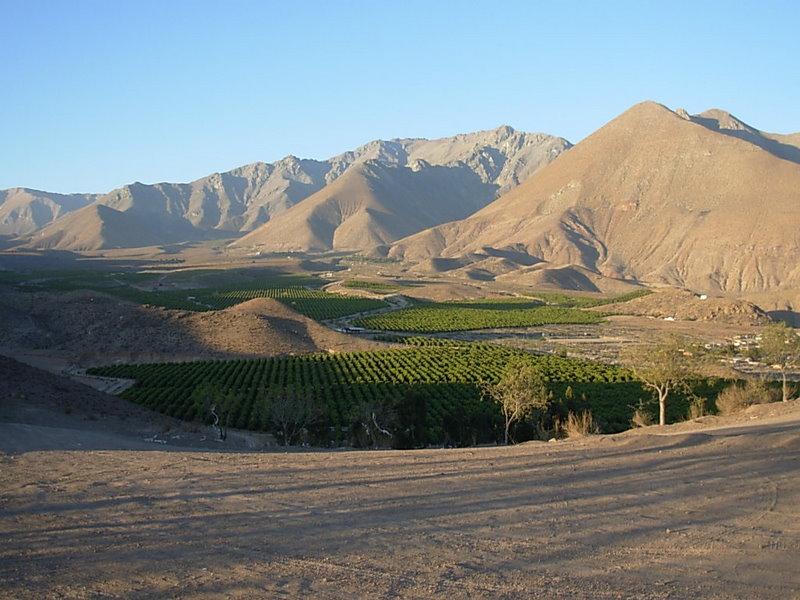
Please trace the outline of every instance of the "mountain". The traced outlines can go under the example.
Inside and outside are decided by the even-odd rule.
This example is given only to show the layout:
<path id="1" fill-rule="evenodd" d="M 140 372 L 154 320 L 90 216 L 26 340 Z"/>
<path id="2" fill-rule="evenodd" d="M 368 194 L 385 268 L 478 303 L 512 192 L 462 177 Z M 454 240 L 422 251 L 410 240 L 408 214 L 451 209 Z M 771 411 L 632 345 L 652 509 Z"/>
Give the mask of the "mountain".
<path id="1" fill-rule="evenodd" d="M 351 169 L 333 183 L 236 241 L 235 246 L 252 248 L 267 252 L 348 250 L 364 252 L 373 252 L 398 239 L 440 223 L 464 218 L 493 201 L 505 191 L 510 190 L 570 146 L 565 140 L 541 134 L 523 134 L 507 126 L 493 130 L 432 141 L 415 140 L 411 143 L 382 146 L 381 158 L 366 161 Z"/>
<path id="2" fill-rule="evenodd" d="M 387 166 L 377 161 L 369 161 L 351 168 L 339 179 L 235 242 L 234 246 L 258 248 L 264 252 L 299 251 L 321 252 L 333 249 L 372 252 L 396 240 L 443 222 L 464 218 L 496 199 L 496 186 L 482 181 L 478 174 L 462 163 L 451 166 L 435 166 L 419 159 L 411 166 Z"/>
<path id="3" fill-rule="evenodd" d="M 407 139 L 375 141 L 325 161 L 305 160 L 290 156 L 275 163 L 254 163 L 223 173 L 217 173 L 190 183 L 131 184 L 106 194 L 86 198 L 84 204 L 72 203 L 71 211 L 88 204 L 107 207 L 117 212 L 87 210 L 69 220 L 56 220 L 68 211 L 64 202 L 61 209 L 25 227 L 18 216 L 24 211 L 0 205 L 0 218 L 6 213 L 8 233 L 27 236 L 20 244 L 27 247 L 90 250 L 146 244 L 133 241 L 122 223 L 131 220 L 127 229 L 137 230 L 144 224 L 151 232 L 144 237 L 159 244 L 226 236 L 234 237 L 255 229 L 325 188 L 353 169 L 372 163 L 372 181 L 383 166 L 388 174 L 404 168 L 415 173 L 421 163 L 451 168 L 451 178 L 461 173 L 466 181 L 452 180 L 447 184 L 467 188 L 458 198 L 476 209 L 513 187 L 571 146 L 566 140 L 542 134 L 525 134 L 507 127 L 435 140 Z M 81 228 L 83 218 L 90 220 L 114 219 L 114 223 L 98 224 L 93 228 L 98 235 L 90 236 L 71 228 Z M 416 229 L 399 228 L 404 235 L 441 222 L 424 219 Z M 484 184 L 493 186 L 493 192 L 487 196 Z M 460 218 L 468 213 L 458 211 L 453 214 Z M 472 198 L 473 187 L 480 196 Z"/>
<path id="4" fill-rule="evenodd" d="M 128 248 L 160 245 L 200 239 L 199 232 L 179 218 L 163 218 L 130 211 L 124 212 L 103 204 L 94 203 L 68 214 L 28 237 L 28 246 L 40 249 L 67 249 L 77 251 L 89 251 L 104 248 Z"/>
<path id="5" fill-rule="evenodd" d="M 72 194 L 68 195 L 45 192 L 24 188 L 14 188 L 6 190 L 0 190 L 0 235 L 18 236 L 30 233 L 53 221 L 62 215 L 87 205 L 96 200 L 96 195 L 88 194 Z"/>
<path id="6" fill-rule="evenodd" d="M 719 110 L 692 117 L 650 101 L 634 106 L 546 166 L 515 189 L 464 220 L 443 224 L 396 242 L 389 251 L 389 256 L 441 267 L 448 261 L 456 268 L 483 271 L 483 277 L 513 278 L 520 283 L 553 271 L 606 277 L 611 279 L 680 286 L 706 292 L 747 292 L 800 288 L 800 266 L 795 259 L 800 253 L 800 170 L 791 136 L 767 136 Z M 499 271 L 496 266 L 498 256 L 506 259 Z"/>

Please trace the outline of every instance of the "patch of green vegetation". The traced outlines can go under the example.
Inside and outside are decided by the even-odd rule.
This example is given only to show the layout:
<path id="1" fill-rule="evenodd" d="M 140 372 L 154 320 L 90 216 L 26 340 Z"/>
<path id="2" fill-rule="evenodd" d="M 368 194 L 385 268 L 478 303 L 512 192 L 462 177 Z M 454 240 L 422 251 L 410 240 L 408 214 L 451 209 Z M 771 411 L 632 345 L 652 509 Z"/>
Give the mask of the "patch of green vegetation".
<path id="1" fill-rule="evenodd" d="M 347 280 L 341 283 L 344 288 L 359 289 L 380 294 L 391 293 L 399 291 L 403 289 L 407 289 L 410 286 L 396 283 L 376 282 L 372 281 L 352 280 Z"/>
<path id="2" fill-rule="evenodd" d="M 342 262 L 357 263 L 380 264 L 391 264 L 398 263 L 401 262 L 397 259 L 386 257 L 371 257 L 360 255 L 351 255 L 341 259 Z"/>
<path id="3" fill-rule="evenodd" d="M 260 297 L 267 297 L 276 299 L 304 315 L 317 321 L 334 319 L 353 314 L 384 308 L 388 306 L 385 302 L 376 299 L 327 293 L 322 291 L 296 287 L 290 288 L 270 288 L 247 290 L 238 289 L 233 291 L 219 293 L 212 295 L 202 295 L 197 298 L 201 303 L 208 303 L 217 308 L 222 308 Z"/>
<path id="4" fill-rule="evenodd" d="M 511 298 L 505 299 L 472 300 L 453 302 L 425 302 L 417 301 L 413 307 L 356 320 L 355 325 L 372 329 L 421 333 L 450 332 L 486 329 L 538 326 L 548 324 L 586 324 L 602 322 L 603 316 L 599 314 L 568 307 L 544 305 L 540 302 L 527 298 Z"/>
<path id="5" fill-rule="evenodd" d="M 21 274 L 4 272 L 4 281 L 27 291 L 67 291 L 83 289 L 106 293 L 134 303 L 181 310 L 202 311 L 223 309 L 254 298 L 263 297 L 275 298 L 314 320 L 325 320 L 387 307 L 386 303 L 376 299 L 325 293 L 318 289 L 323 283 L 319 278 L 299 274 L 281 273 L 265 269 L 226 270 L 222 269 L 191 270 L 187 269 L 168 273 L 103 271 L 98 270 L 44 271 Z M 144 283 L 153 289 L 141 289 Z M 168 289 L 174 286 L 182 286 L 181 289 Z"/>
<path id="6" fill-rule="evenodd" d="M 572 295 L 564 293 L 552 292 L 537 292 L 526 294 L 530 297 L 539 299 L 547 303 L 561 306 L 579 308 L 591 308 L 614 303 L 624 302 L 651 294 L 652 290 L 642 289 L 618 296 L 609 298 L 602 298 Z"/>
<path id="7" fill-rule="evenodd" d="M 187 420 L 208 418 L 192 393 L 199 387 L 210 384 L 234 399 L 232 427 L 268 430 L 262 407 L 265 394 L 290 389 L 298 395 L 309 389 L 325 408 L 325 418 L 314 425 L 317 445 L 354 443 L 347 434 L 362 429 L 357 419 L 365 407 L 376 410 L 389 404 L 395 412 L 401 412 L 410 397 L 421 399 L 425 414 L 425 443 L 464 445 L 499 440 L 499 406 L 484 399 L 480 390 L 481 381 L 498 381 L 509 361 L 522 359 L 536 365 L 558 398 L 566 398 L 558 410 L 589 406 L 606 432 L 627 428 L 633 405 L 647 395 L 627 370 L 603 364 L 548 356 L 537 356 L 494 345 L 442 341 L 441 344 L 355 353 L 321 354 L 242 360 L 140 365 L 117 365 L 92 369 L 92 374 L 135 379 L 137 384 L 124 393 L 125 397 L 163 413 Z"/>
<path id="8" fill-rule="evenodd" d="M 286 394 L 292 398 L 310 394 L 322 409 L 323 416 L 310 430 L 311 442 L 317 445 L 357 445 L 354 433 L 363 430 L 359 417 L 376 411 L 382 414 L 382 423 L 400 433 L 401 424 L 390 420 L 404 412 L 412 401 L 425 413 L 417 424 L 425 430 L 415 440 L 428 444 L 466 445 L 500 440 L 501 432 L 499 407 L 482 396 L 481 382 L 497 382 L 510 362 L 523 360 L 536 366 L 554 397 L 553 417 L 565 418 L 569 412 L 591 411 L 604 434 L 626 430 L 636 409 L 651 402 L 651 396 L 629 370 L 600 363 L 552 356 L 534 355 L 495 345 L 416 338 L 405 339 L 413 347 L 354 353 L 320 354 L 268 358 L 139 365 L 116 365 L 89 370 L 92 374 L 133 379 L 138 383 L 123 394 L 129 399 L 163 413 L 187 420 L 206 420 L 209 416 L 207 408 L 198 401 L 196 389 L 211 385 L 231 401 L 231 426 L 262 431 L 270 428 L 264 409 L 266 394 Z M 714 379 L 691 382 L 694 393 L 707 399 L 708 407 L 728 382 Z M 676 394 L 668 405 L 668 419 L 673 422 L 686 416 L 692 399 Z"/>

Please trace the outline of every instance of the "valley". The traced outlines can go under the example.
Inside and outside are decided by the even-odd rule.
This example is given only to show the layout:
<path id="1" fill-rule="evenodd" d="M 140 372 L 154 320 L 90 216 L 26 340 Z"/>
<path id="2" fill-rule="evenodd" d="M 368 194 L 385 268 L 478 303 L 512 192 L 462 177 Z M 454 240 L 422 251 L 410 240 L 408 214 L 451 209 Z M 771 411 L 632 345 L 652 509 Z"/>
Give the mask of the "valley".
<path id="1" fill-rule="evenodd" d="M 107 251 L 101 256 L 84 255 L 90 267 L 52 269 L 53 253 L 4 253 L 0 259 L 20 265 L 16 271 L 6 271 L 0 302 L 4 310 L 2 354 L 103 388 L 107 377 L 123 397 L 210 431 L 210 409 L 200 397 L 211 393 L 228 406 L 225 418 L 229 428 L 281 434 L 262 411 L 270 394 L 310 394 L 324 407 L 313 428 L 280 443 L 332 447 L 392 447 L 398 444 L 463 446 L 496 441 L 498 413 L 481 398 L 480 381 L 500 378 L 505 364 L 515 356 L 532 356 L 546 373 L 560 407 L 551 418 L 565 419 L 568 411 L 592 410 L 602 432 L 611 433 L 629 429 L 633 410 L 650 399 L 627 371 L 617 366 L 626 348 L 666 333 L 679 333 L 698 346 L 726 348 L 729 358 L 716 361 L 713 377 L 701 385 L 709 412 L 724 381 L 737 377 L 734 367 L 758 371 L 757 363 L 734 362 L 733 340 L 755 338 L 770 318 L 751 303 L 722 298 L 704 298 L 687 292 L 641 289 L 620 296 L 567 292 L 554 287 L 540 291 L 450 275 L 425 275 L 404 262 L 342 254 L 244 256 L 218 243 L 184 247 Z M 375 434 L 362 415 L 382 414 L 383 425 L 399 429 L 403 404 L 417 395 L 423 398 L 423 433 L 411 442 Z M 168 383 L 151 383 L 144 363 L 172 365 Z M 686 419 L 687 403 L 679 398 L 670 409 L 670 421 Z M 115 386 L 113 377 L 140 384 Z M 522 428 L 517 435 L 529 440 L 534 433 Z M 612 371 L 596 371 L 599 364 L 611 366 Z"/>
<path id="2" fill-rule="evenodd" d="M 647 101 L 633 107 L 574 146 L 563 138 L 501 128 L 435 140 L 378 140 L 324 161 L 288 157 L 274 163 L 255 163 L 188 183 L 131 184 L 104 194 L 56 194 L 20 188 L 0 191 L 0 515 L 0 598 L 237 598 L 258 597 L 471 598 L 788 598 L 796 594 L 800 536 L 797 526 L 800 400 L 780 400 L 780 376 L 800 380 L 800 364 L 771 364 L 758 346 L 777 321 L 799 325 L 798 137 L 764 133 L 717 109 L 694 115 Z M 631 350 L 678 335 L 694 373 L 668 398 L 666 425 L 649 425 L 658 408 L 629 361 Z M 534 367 L 549 394 L 546 406 L 511 424 L 487 391 L 506 376 L 509 365 Z M 769 380 L 732 411 L 716 401 L 734 382 Z M 586 430 L 569 429 L 575 415 L 590 416 Z M 504 427 L 516 444 L 502 446 Z"/>

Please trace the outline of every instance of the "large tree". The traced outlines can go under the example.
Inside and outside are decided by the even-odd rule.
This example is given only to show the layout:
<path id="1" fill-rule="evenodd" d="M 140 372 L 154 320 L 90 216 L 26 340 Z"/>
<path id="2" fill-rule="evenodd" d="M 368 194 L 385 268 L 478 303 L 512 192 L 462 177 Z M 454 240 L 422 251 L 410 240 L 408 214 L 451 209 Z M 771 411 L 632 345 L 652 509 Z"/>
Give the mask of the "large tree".
<path id="1" fill-rule="evenodd" d="M 548 408 L 552 400 L 552 393 L 548 390 L 544 378 L 535 364 L 525 360 L 514 360 L 507 366 L 501 379 L 497 382 L 488 382 L 483 385 L 483 391 L 485 396 L 499 404 L 504 418 L 504 443 L 508 445 L 510 438 L 510 432 L 512 425 Z"/>
<path id="2" fill-rule="evenodd" d="M 686 339 L 681 336 L 672 334 L 662 336 L 633 346 L 623 354 L 623 361 L 633 372 L 636 378 L 642 381 L 644 387 L 652 392 L 657 398 L 659 406 L 659 425 L 666 425 L 666 406 L 669 395 L 676 390 L 688 390 L 688 382 L 693 373 L 693 357 Z"/>
<path id="3" fill-rule="evenodd" d="M 789 368 L 800 365 L 800 338 L 792 327 L 788 327 L 784 322 L 767 325 L 763 330 L 760 341 L 758 353 L 762 361 L 779 368 L 782 379 L 782 399 L 785 403 L 789 398 L 789 389 L 787 377 L 787 372 Z"/>

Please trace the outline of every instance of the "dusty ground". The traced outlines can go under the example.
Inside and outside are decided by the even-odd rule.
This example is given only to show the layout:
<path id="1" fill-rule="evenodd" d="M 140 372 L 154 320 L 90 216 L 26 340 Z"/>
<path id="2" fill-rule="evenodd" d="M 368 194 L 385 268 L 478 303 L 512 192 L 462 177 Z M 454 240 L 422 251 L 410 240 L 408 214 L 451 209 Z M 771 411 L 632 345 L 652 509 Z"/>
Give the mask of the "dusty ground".
<path id="1" fill-rule="evenodd" d="M 116 416 L 98 418 L 81 430 L 57 411 L 40 411 L 38 424 L 0 423 L 0 475 L 0 599 L 70 598 L 323 598 L 588 598 L 800 598 L 800 402 L 759 406 L 736 418 L 707 417 L 700 422 L 562 442 L 454 450 L 353 452 L 213 452 L 153 444 L 115 429 Z M 127 415 L 128 426 L 135 430 L 142 415 Z"/>
<path id="2" fill-rule="evenodd" d="M 719 297 L 707 297 L 684 290 L 670 289 L 661 289 L 652 294 L 625 302 L 601 306 L 596 309 L 602 312 L 644 316 L 662 319 L 675 319 L 679 321 L 700 322 L 746 326 L 753 325 L 763 325 L 771 321 L 766 313 L 757 306 L 744 300 Z"/>

